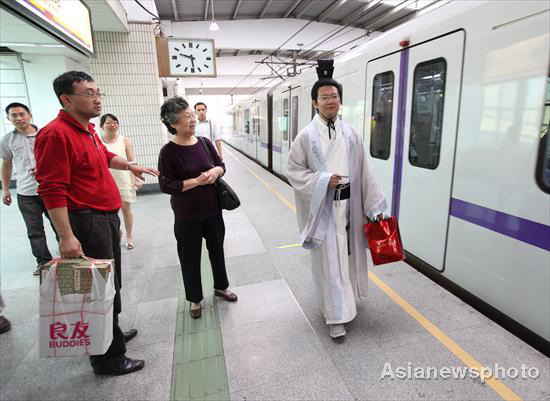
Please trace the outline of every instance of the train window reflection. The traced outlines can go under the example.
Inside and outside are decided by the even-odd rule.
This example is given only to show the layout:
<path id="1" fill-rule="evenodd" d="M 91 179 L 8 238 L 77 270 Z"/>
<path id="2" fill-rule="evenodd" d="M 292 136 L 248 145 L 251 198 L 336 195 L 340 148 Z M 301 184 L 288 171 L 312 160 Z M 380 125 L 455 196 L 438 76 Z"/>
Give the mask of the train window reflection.
<path id="1" fill-rule="evenodd" d="M 414 166 L 430 169 L 436 169 L 439 163 L 442 132 L 445 88 L 446 62 L 443 57 L 418 64 L 415 69 L 414 76 L 412 107 L 412 112 L 409 147 L 409 162 Z"/>
<path id="2" fill-rule="evenodd" d="M 539 187 L 545 192 L 550 194 L 550 139 L 549 141 L 550 129 L 550 71 L 546 84 L 546 95 L 543 113 L 543 119 L 540 134 L 539 151 L 536 172 L 536 177 Z"/>
<path id="3" fill-rule="evenodd" d="M 370 153 L 372 157 L 387 160 L 390 156 L 393 103 L 394 77 L 393 72 L 389 71 L 375 75 L 373 82 L 373 90 L 371 120 L 370 147 Z"/>
<path id="4" fill-rule="evenodd" d="M 252 124 L 253 136 L 260 136 L 260 123 L 259 119 L 260 111 L 260 106 L 257 104 L 253 106 L 252 113 Z"/>
<path id="5" fill-rule="evenodd" d="M 249 134 L 250 132 L 250 111 L 249 109 L 245 109 L 244 112 L 244 128 L 245 134 Z"/>

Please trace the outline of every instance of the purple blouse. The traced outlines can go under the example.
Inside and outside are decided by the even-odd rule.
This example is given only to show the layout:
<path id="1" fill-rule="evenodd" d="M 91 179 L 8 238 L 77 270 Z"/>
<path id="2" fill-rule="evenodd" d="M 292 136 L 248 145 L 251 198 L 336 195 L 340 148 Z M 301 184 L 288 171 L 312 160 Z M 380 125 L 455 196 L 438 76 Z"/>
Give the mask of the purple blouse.
<path id="1" fill-rule="evenodd" d="M 195 178 L 213 167 L 200 140 L 196 144 L 187 146 L 177 144 L 171 141 L 164 145 L 159 154 L 158 169 L 160 173 L 159 182 L 161 191 L 171 195 L 171 204 L 176 220 L 195 220 L 213 217 L 222 213 L 217 196 L 217 192 L 213 184 L 198 186 L 182 193 L 184 180 Z M 220 166 L 225 170 L 225 165 L 219 157 L 212 143 L 206 138 L 206 143 L 212 155 L 215 166 Z"/>

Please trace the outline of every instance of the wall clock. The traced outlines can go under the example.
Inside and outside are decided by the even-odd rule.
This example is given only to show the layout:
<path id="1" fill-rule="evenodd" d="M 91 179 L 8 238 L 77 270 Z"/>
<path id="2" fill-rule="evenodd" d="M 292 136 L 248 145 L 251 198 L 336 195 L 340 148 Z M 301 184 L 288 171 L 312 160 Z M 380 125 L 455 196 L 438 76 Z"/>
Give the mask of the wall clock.
<path id="1" fill-rule="evenodd" d="M 214 41 L 210 39 L 181 39 L 169 38 L 167 42 L 168 48 L 169 63 L 171 76 L 184 76 L 189 77 L 193 76 L 200 77 L 216 77 L 216 63 L 214 51 Z"/>

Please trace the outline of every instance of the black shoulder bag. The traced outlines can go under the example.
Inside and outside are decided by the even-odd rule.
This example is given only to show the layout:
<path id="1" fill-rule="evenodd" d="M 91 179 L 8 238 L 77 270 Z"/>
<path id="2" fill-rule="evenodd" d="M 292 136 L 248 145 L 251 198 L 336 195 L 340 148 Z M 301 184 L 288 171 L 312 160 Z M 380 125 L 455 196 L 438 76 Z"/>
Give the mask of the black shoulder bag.
<path id="1" fill-rule="evenodd" d="M 237 195 L 233 189 L 220 177 L 219 177 L 214 184 L 216 189 L 221 208 L 227 210 L 233 210 L 240 206 L 240 201 Z M 197 139 L 201 142 L 208 156 L 210 162 L 214 167 L 213 156 L 210 150 L 205 143 L 203 137 L 198 136 Z"/>

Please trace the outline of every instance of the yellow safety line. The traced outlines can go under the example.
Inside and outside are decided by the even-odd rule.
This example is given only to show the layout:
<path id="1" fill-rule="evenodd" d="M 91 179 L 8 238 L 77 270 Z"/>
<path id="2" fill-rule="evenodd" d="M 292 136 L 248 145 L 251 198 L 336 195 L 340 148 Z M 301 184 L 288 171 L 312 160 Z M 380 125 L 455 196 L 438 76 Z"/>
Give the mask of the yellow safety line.
<path id="1" fill-rule="evenodd" d="M 369 270 L 369 279 L 374 283 L 396 303 L 401 307 L 431 334 L 462 361 L 471 368 L 477 370 L 483 376 L 484 369 L 480 362 L 479 362 L 439 329 L 439 328 L 432 323 L 422 314 L 407 302 L 377 276 Z M 489 377 L 484 380 L 505 400 L 521 400 L 521 398 L 503 383 L 494 377 Z"/>
<path id="2" fill-rule="evenodd" d="M 294 247 L 299 247 L 303 244 L 292 244 L 290 245 L 278 246 L 277 249 L 284 249 Z"/>
<path id="3" fill-rule="evenodd" d="M 480 362 L 479 362 L 449 337 L 445 334 L 435 325 L 399 295 L 376 275 L 370 271 L 368 274 L 370 280 L 412 317 L 433 336 L 471 369 L 476 369 L 483 376 L 484 369 Z M 489 377 L 484 380 L 503 400 L 510 401 L 522 401 L 521 397 L 519 396 L 497 378 Z M 278 192 L 274 189 L 231 153 L 226 150 L 224 152 L 228 153 L 272 192 L 287 206 L 295 212 L 295 207 Z M 286 247 L 290 247 L 295 245 L 287 245 Z"/>

